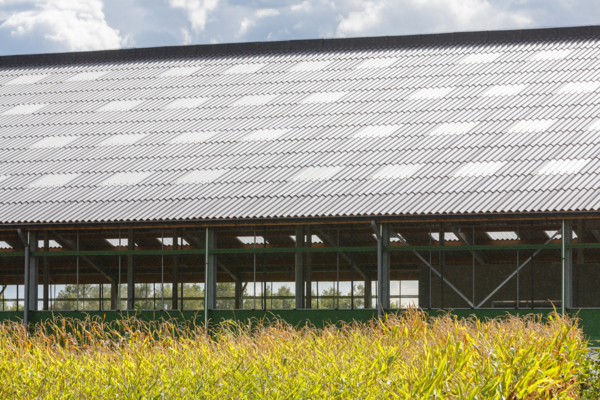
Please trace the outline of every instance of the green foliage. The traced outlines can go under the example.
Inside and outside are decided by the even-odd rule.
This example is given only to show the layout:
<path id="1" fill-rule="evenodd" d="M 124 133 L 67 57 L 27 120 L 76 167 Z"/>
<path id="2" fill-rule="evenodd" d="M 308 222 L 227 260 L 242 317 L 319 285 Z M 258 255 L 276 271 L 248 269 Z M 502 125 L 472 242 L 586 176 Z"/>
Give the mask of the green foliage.
<path id="1" fill-rule="evenodd" d="M 107 324 L 100 319 L 78 321 L 59 319 L 35 326 L 35 332 L 26 333 L 21 324 L 6 322 L 0 325 L 0 371 L 4 380 L 0 390 L 0 398 L 76 398 L 95 399 L 114 398 L 291 399 L 399 398 L 404 399 L 579 399 L 581 373 L 587 371 L 587 345 L 574 321 L 553 315 L 547 322 L 535 317 L 508 317 L 481 322 L 474 319 L 460 320 L 448 315 L 431 319 L 416 309 L 405 313 L 390 317 L 383 323 L 352 323 L 318 329 L 311 327 L 293 327 L 281 321 L 245 323 L 224 322 L 208 333 L 203 327 L 164 321 L 145 322 L 134 318 Z"/>

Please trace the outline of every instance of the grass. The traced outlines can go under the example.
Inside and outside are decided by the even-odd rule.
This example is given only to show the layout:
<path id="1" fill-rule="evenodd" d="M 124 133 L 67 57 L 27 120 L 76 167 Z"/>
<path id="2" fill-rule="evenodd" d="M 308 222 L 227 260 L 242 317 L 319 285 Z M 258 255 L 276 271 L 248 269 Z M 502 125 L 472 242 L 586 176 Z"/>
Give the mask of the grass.
<path id="1" fill-rule="evenodd" d="M 224 322 L 209 334 L 202 328 L 168 322 L 149 322 L 133 319 L 107 324 L 98 319 L 79 321 L 60 319 L 37 325 L 29 335 L 19 323 L 6 322 L 0 325 L 0 398 L 94 399 L 98 398 L 155 399 L 159 398 L 254 399 L 396 398 L 407 399 L 580 399 L 582 373 L 589 368 L 586 343 L 575 321 L 554 315 L 543 321 L 537 317 L 507 317 L 482 322 L 474 319 L 458 320 L 449 315 L 430 319 L 418 310 L 410 310 L 400 315 L 390 316 L 382 325 L 375 322 L 367 324 L 354 323 L 317 329 L 312 327 L 293 327 L 281 321 L 265 324 L 241 325 Z"/>

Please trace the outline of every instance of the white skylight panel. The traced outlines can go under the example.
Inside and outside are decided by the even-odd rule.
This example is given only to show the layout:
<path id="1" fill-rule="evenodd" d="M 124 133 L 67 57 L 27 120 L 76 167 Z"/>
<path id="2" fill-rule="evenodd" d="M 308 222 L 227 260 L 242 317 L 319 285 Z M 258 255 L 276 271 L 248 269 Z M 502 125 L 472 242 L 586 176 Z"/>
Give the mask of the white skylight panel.
<path id="1" fill-rule="evenodd" d="M 46 137 L 30 146 L 30 148 L 57 148 L 64 147 L 79 138 L 78 136 L 54 136 L 50 137 Z"/>
<path id="2" fill-rule="evenodd" d="M 111 71 L 88 71 L 86 72 L 82 72 L 67 79 L 66 78 L 66 82 L 71 82 L 92 81 L 101 78 L 101 77 L 106 75 Z"/>
<path id="3" fill-rule="evenodd" d="M 123 172 L 119 173 L 116 173 L 111 176 L 100 183 L 100 186 L 127 186 L 139 184 L 141 182 L 152 174 L 152 172 Z"/>
<path id="4" fill-rule="evenodd" d="M 116 247 L 121 247 L 121 248 L 129 246 L 128 245 L 128 239 L 126 238 L 109 238 L 105 239 L 111 246 Z"/>
<path id="5" fill-rule="evenodd" d="M 259 130 L 252 132 L 241 139 L 241 141 L 268 141 L 275 140 L 285 134 L 289 130 L 285 129 L 266 129 L 262 130 Z"/>
<path id="6" fill-rule="evenodd" d="M 535 61 L 554 60 L 558 60 L 566 58 L 572 51 L 570 50 L 547 50 L 545 51 L 541 51 L 537 53 L 530 58 L 530 61 Z"/>
<path id="7" fill-rule="evenodd" d="M 563 238 L 562 237 L 562 232 L 560 231 L 545 231 L 545 235 L 546 234 L 548 238 L 550 238 L 554 237 L 555 240 Z M 575 239 L 577 238 L 577 233 L 576 235 L 575 231 L 572 231 L 572 238 Z M 556 235 L 556 236 L 553 235 L 557 234 Z"/>
<path id="8" fill-rule="evenodd" d="M 256 243 L 258 245 L 262 245 L 266 242 L 263 236 L 255 236 L 257 237 L 251 236 L 239 236 L 237 237 L 236 237 L 242 244 L 247 245 L 252 245 Z M 268 240 L 267 243 L 268 245 Z"/>
<path id="9" fill-rule="evenodd" d="M 33 188 L 48 187 L 58 187 L 66 185 L 74 179 L 80 175 L 77 174 L 48 174 L 39 178 L 27 186 Z"/>
<path id="10" fill-rule="evenodd" d="M 459 239 L 454 233 L 450 232 L 446 232 L 445 231 L 444 236 L 445 241 L 459 241 Z M 432 231 L 431 236 L 434 241 L 439 241 L 440 235 L 439 237 L 439 233 L 435 232 L 433 232 Z"/>
<path id="11" fill-rule="evenodd" d="M 157 238 L 157 240 L 165 246 L 172 246 L 173 244 L 173 238 L 171 237 L 166 237 L 162 238 Z M 178 236 L 177 240 L 178 246 L 187 246 L 191 245 L 183 238 Z"/>
<path id="12" fill-rule="evenodd" d="M 398 58 L 372 58 L 364 61 L 355 67 L 357 69 L 369 69 L 382 68 L 386 68 L 398 61 Z"/>
<path id="13" fill-rule="evenodd" d="M 12 249 L 12 245 L 11 247 L 6 241 L 0 241 L 0 249 L 5 250 Z"/>
<path id="14" fill-rule="evenodd" d="M 547 162 L 538 170 L 537 175 L 552 175 L 573 174 L 578 173 L 591 159 L 580 159 L 578 160 L 552 160 Z"/>
<path id="15" fill-rule="evenodd" d="M 429 88 L 421 89 L 410 95 L 407 99 L 437 99 L 442 98 L 449 94 L 454 88 L 452 87 L 443 87 L 439 88 Z"/>
<path id="16" fill-rule="evenodd" d="M 528 85 L 526 84 L 517 84 L 513 85 L 499 85 L 493 86 L 480 95 L 486 97 L 512 96 L 517 95 L 523 91 Z"/>
<path id="17" fill-rule="evenodd" d="M 101 142 L 96 145 L 101 147 L 112 146 L 122 146 L 131 145 L 137 142 L 146 136 L 146 134 L 121 134 L 119 135 L 113 135 Z"/>
<path id="18" fill-rule="evenodd" d="M 374 174 L 372 175 L 371 179 L 402 179 L 410 177 L 414 175 L 422 166 L 422 164 L 401 164 L 399 165 L 388 165 L 382 168 Z"/>
<path id="19" fill-rule="evenodd" d="M 51 249 L 62 248 L 62 247 L 59 243 L 54 240 L 49 240 L 48 247 Z M 41 250 L 45 248 L 44 244 L 44 240 L 38 240 L 38 249 L 40 249 Z"/>
<path id="20" fill-rule="evenodd" d="M 439 125 L 430 132 L 429 134 L 433 136 L 452 135 L 458 135 L 465 134 L 475 127 L 479 122 L 459 122 L 457 123 L 444 123 Z"/>
<path id="21" fill-rule="evenodd" d="M 502 53 L 474 53 L 476 54 L 471 54 L 459 61 L 459 64 L 469 64 L 488 63 L 492 62 L 502 55 Z"/>
<path id="22" fill-rule="evenodd" d="M 195 170 L 188 173 L 176 181 L 176 184 L 199 184 L 208 183 L 212 182 L 220 177 L 228 171 L 227 169 L 215 169 L 213 170 Z"/>
<path id="23" fill-rule="evenodd" d="M 328 66 L 333 61 L 308 61 L 304 62 L 300 62 L 289 69 L 290 72 L 295 72 L 316 71 L 321 70 Z"/>
<path id="24" fill-rule="evenodd" d="M 113 101 L 104 105 L 96 110 L 98 112 L 108 112 L 125 111 L 130 110 L 135 107 L 142 103 L 145 100 L 121 100 L 119 101 Z"/>
<path id="25" fill-rule="evenodd" d="M 324 92 L 320 93 L 314 93 L 305 98 L 301 102 L 302 104 L 317 103 L 332 103 L 337 101 L 347 94 L 347 92 Z"/>
<path id="26" fill-rule="evenodd" d="M 265 95 L 253 95 L 245 96 L 239 99 L 232 104 L 232 106 L 258 106 L 266 104 L 272 100 L 277 97 L 277 94 L 267 94 Z"/>
<path id="27" fill-rule="evenodd" d="M 538 120 L 522 120 L 514 124 L 508 131 L 510 133 L 516 133 L 537 132 L 541 132 L 549 129 L 557 120 L 553 119 L 540 119 Z"/>
<path id="28" fill-rule="evenodd" d="M 253 73 L 258 71 L 263 68 L 266 64 L 263 64 L 260 63 L 256 64 L 242 64 L 234 66 L 230 68 L 223 72 L 225 74 L 244 74 Z"/>
<path id="29" fill-rule="evenodd" d="M 319 236 L 315 235 L 311 235 L 310 242 L 310 243 L 317 244 L 322 244 L 323 242 L 323 241 Z M 295 235 L 291 235 L 290 237 L 295 243 L 296 239 Z"/>
<path id="30" fill-rule="evenodd" d="M 452 176 L 459 177 L 491 176 L 495 174 L 506 162 L 470 162 L 463 165 L 455 172 Z"/>
<path id="31" fill-rule="evenodd" d="M 564 85 L 559 89 L 557 93 L 563 94 L 584 93 L 588 93 L 596 91 L 600 86 L 600 82 L 569 82 Z"/>
<path id="32" fill-rule="evenodd" d="M 486 232 L 486 233 L 490 238 L 492 240 L 517 240 L 518 238 L 517 234 L 515 232 L 511 231 L 506 231 L 502 232 Z"/>
<path id="33" fill-rule="evenodd" d="M 390 235 L 390 239 L 389 237 L 390 242 L 401 242 L 400 238 L 394 235 Z M 374 234 L 372 234 L 373 238 L 376 240 L 377 240 L 377 236 Z"/>
<path id="34" fill-rule="evenodd" d="M 332 167 L 308 167 L 302 170 L 295 175 L 289 180 L 293 181 L 323 181 L 331 179 L 335 175 L 343 169 L 339 166 L 334 166 Z"/>
<path id="35" fill-rule="evenodd" d="M 185 109 L 196 108 L 205 103 L 210 98 L 180 98 L 182 99 L 177 99 L 172 102 L 168 104 L 163 108 L 167 109 Z"/>
<path id="36" fill-rule="evenodd" d="M 169 69 L 157 76 L 162 77 L 177 77 L 188 76 L 193 74 L 202 68 L 198 66 L 190 66 L 188 67 L 174 67 Z"/>
<path id="37" fill-rule="evenodd" d="M 1 182 L 6 179 L 9 178 L 9 175 L 0 175 L 0 182 Z"/>
<path id="38" fill-rule="evenodd" d="M 47 104 L 43 103 L 41 104 L 25 104 L 16 106 L 4 112 L 3 115 L 25 115 L 34 113 L 45 107 Z"/>
<path id="39" fill-rule="evenodd" d="M 4 84 L 5 85 L 31 84 L 35 83 L 49 76 L 48 74 L 36 74 L 34 75 L 23 75 L 9 81 Z"/>
<path id="40" fill-rule="evenodd" d="M 186 132 L 178 136 L 170 141 L 171 144 L 180 144 L 197 143 L 201 143 L 209 139 L 215 135 L 220 132 L 212 131 L 194 131 L 190 132 Z"/>
<path id="41" fill-rule="evenodd" d="M 399 129 L 399 125 L 376 125 L 372 126 L 366 126 L 352 136 L 355 138 L 371 138 L 386 137 L 391 135 Z"/>

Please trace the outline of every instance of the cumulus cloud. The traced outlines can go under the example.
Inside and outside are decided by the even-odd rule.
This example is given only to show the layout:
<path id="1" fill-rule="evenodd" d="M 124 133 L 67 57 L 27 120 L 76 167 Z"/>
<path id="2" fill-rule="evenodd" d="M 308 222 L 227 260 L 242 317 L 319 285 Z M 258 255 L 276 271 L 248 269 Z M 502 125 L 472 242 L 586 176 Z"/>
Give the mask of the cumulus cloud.
<path id="1" fill-rule="evenodd" d="M 12 12 L 0 25 L 0 31 L 8 32 L 11 40 L 27 39 L 47 42 L 49 47 L 65 51 L 80 51 L 113 48 L 120 48 L 123 41 L 118 30 L 110 27 L 107 23 L 102 9 L 104 4 L 99 0 L 42 0 L 34 3 L 26 2 L 19 3 L 30 3 L 30 9 Z M 8 4 L 16 2 L 5 2 Z"/>
<path id="2" fill-rule="evenodd" d="M 169 0 L 170 7 L 183 9 L 186 13 L 189 20 L 192 26 L 192 30 L 197 33 L 204 31 L 209 13 L 217 8 L 219 0 Z"/>
<path id="3" fill-rule="evenodd" d="M 386 0 L 370 1 L 351 2 L 346 13 L 341 13 L 336 32 L 337 36 L 350 36 L 376 34 L 385 34 L 396 27 L 400 26 L 409 31 L 418 32 L 420 28 L 427 27 L 427 31 L 434 31 L 438 32 L 462 30 L 481 30 L 501 28 L 518 28 L 532 25 L 534 20 L 521 11 L 505 10 L 500 6 L 487 0 Z"/>
<path id="4" fill-rule="evenodd" d="M 238 32 L 238 37 L 246 35 L 251 28 L 256 26 L 258 20 L 268 17 L 278 16 L 281 13 L 275 9 L 260 9 L 254 12 L 254 17 L 245 17 L 240 23 L 240 28 Z"/>

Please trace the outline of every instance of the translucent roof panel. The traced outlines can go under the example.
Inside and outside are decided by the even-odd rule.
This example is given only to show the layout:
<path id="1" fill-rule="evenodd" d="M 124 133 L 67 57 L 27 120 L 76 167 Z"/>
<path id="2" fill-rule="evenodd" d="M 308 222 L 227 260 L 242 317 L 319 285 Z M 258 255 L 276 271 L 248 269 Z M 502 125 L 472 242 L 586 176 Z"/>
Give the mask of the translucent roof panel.
<path id="1" fill-rule="evenodd" d="M 170 143 L 175 144 L 198 143 L 203 142 L 213 137 L 219 133 L 215 131 L 194 131 L 192 132 L 187 132 L 183 133 L 170 141 Z"/>
<path id="2" fill-rule="evenodd" d="M 115 238 L 108 238 L 104 240 L 109 243 L 111 246 L 116 247 L 124 248 L 128 246 L 128 238 L 126 237 L 117 238 L 119 237 Z M 133 246 L 138 246 L 135 242 Z"/>
<path id="3" fill-rule="evenodd" d="M 23 115 L 32 114 L 38 111 L 47 106 L 44 102 L 40 104 L 25 104 L 16 106 L 4 112 L 3 111 L 3 115 Z"/>
<path id="4" fill-rule="evenodd" d="M 447 135 L 459 135 L 468 133 L 473 128 L 478 125 L 478 122 L 464 122 L 460 123 L 444 123 L 439 125 L 430 132 L 430 135 L 436 136 Z"/>
<path id="5" fill-rule="evenodd" d="M 408 99 L 416 99 L 414 100 L 423 99 L 437 99 L 442 98 L 448 95 L 455 88 L 451 87 L 437 87 L 433 88 L 422 89 L 418 90 L 409 96 Z"/>
<path id="6" fill-rule="evenodd" d="M 401 239 L 394 235 L 390 235 L 390 242 L 401 242 Z M 373 238 L 376 240 L 377 240 L 377 236 L 374 234 L 372 234 Z"/>
<path id="7" fill-rule="evenodd" d="M 304 104 L 313 103 L 331 103 L 335 102 L 339 100 L 347 94 L 347 92 L 317 92 L 319 93 L 314 93 L 308 96 L 300 102 Z"/>
<path id="8" fill-rule="evenodd" d="M 227 169 L 217 169 L 213 170 L 198 170 L 192 171 L 180 178 L 175 182 L 178 184 L 199 184 L 208 183 L 213 181 L 217 179 L 228 171 Z"/>
<path id="9" fill-rule="evenodd" d="M 545 235 L 546 234 L 548 238 L 554 238 L 554 240 L 561 239 L 562 237 L 562 233 L 559 229 L 559 231 L 545 231 Z M 572 238 L 575 239 L 577 238 L 577 235 L 575 231 L 572 231 Z"/>
<path id="10" fill-rule="evenodd" d="M 318 244 L 322 244 L 323 242 L 323 241 L 319 236 L 315 235 L 311 235 L 310 243 Z M 291 235 L 290 237 L 295 243 L 296 239 L 295 235 Z"/>
<path id="11" fill-rule="evenodd" d="M 255 95 L 245 96 L 239 99 L 232 104 L 232 106 L 258 106 L 266 104 L 278 96 L 275 94 L 267 94 L 265 95 Z"/>
<path id="12" fill-rule="evenodd" d="M 488 97 L 512 96 L 516 96 L 529 86 L 526 84 L 515 84 L 511 85 L 496 85 L 491 87 L 484 92 L 481 96 Z"/>
<path id="13" fill-rule="evenodd" d="M 486 232 L 486 233 L 490 238 L 492 240 L 517 240 L 518 238 L 516 232 L 510 231 L 505 231 L 503 232 Z"/>
<path id="14" fill-rule="evenodd" d="M 123 172 L 119 173 L 116 173 L 111 176 L 100 183 L 100 186 L 125 186 L 136 185 L 140 183 L 152 174 L 152 172 Z"/>
<path id="15" fill-rule="evenodd" d="M 173 238 L 171 237 L 166 237 L 162 238 L 160 237 L 156 239 L 165 246 L 172 246 L 173 244 Z M 187 246 L 191 245 L 183 238 L 178 236 L 177 241 L 178 246 Z"/>
<path id="16" fill-rule="evenodd" d="M 198 107 L 210 99 L 208 98 L 183 98 L 181 99 L 177 99 L 172 102 L 168 104 L 163 108 L 167 109 L 179 109 L 194 108 Z"/>
<path id="17" fill-rule="evenodd" d="M 125 111 L 130 110 L 135 107 L 141 104 L 145 100 L 122 100 L 118 101 L 113 101 L 109 103 L 102 106 L 95 111 L 99 112 L 106 112 Z"/>
<path id="18" fill-rule="evenodd" d="M 330 179 L 342 170 L 342 167 L 338 166 L 333 166 L 331 167 L 309 167 L 302 170 L 291 178 L 289 179 L 292 181 L 321 181 Z"/>
<path id="19" fill-rule="evenodd" d="M 263 236 L 255 236 L 257 237 L 251 236 L 238 236 L 237 238 L 242 244 L 247 245 L 252 245 L 256 243 L 257 245 L 261 244 L 260 245 L 265 243 L 265 240 Z"/>
<path id="20" fill-rule="evenodd" d="M 367 126 L 363 128 L 357 132 L 352 136 L 355 138 L 370 138 L 383 137 L 390 136 L 399 129 L 399 125 L 376 125 L 374 126 Z"/>
<path id="21" fill-rule="evenodd" d="M 289 131 L 286 129 L 262 129 L 264 130 L 259 130 L 252 132 L 241 139 L 243 141 L 268 141 L 277 139 Z"/>
<path id="22" fill-rule="evenodd" d="M 596 91 L 600 86 L 600 82 L 596 81 L 594 82 L 570 82 L 563 85 L 557 92 L 563 94 L 580 93 L 588 93 Z"/>
<path id="23" fill-rule="evenodd" d="M 399 165 L 389 165 L 385 166 L 372 175 L 371 179 L 401 179 L 410 177 L 416 173 L 422 166 L 422 164 L 418 164 L 406 165 L 401 164 Z"/>
<path id="24" fill-rule="evenodd" d="M 573 174 L 577 173 L 590 162 L 590 159 L 580 159 L 578 160 L 551 160 L 543 164 L 543 166 L 538 170 L 537 175 L 550 175 Z"/>
<path id="25" fill-rule="evenodd" d="M 459 241 L 459 238 L 452 232 L 444 232 L 444 237 L 445 241 Z M 432 231 L 431 236 L 434 241 L 439 241 L 440 235 L 439 237 L 439 233 L 435 232 L 433 232 Z"/>
<path id="26" fill-rule="evenodd" d="M 0 182 L 1 182 L 6 179 L 10 177 L 9 175 L 0 175 Z"/>
<path id="27" fill-rule="evenodd" d="M 12 245 L 11 247 L 6 241 L 0 241 L 0 249 L 5 250 L 12 249 Z"/>
<path id="28" fill-rule="evenodd" d="M 267 64 L 257 63 L 255 64 L 242 64 L 236 65 L 228 69 L 224 72 L 222 73 L 227 74 L 242 74 L 253 73 L 258 71 L 263 68 Z"/>
<path id="29" fill-rule="evenodd" d="M 48 244 L 50 249 L 62 248 L 62 247 L 57 241 L 53 240 L 50 239 Z M 45 248 L 44 244 L 44 240 L 38 240 L 38 249 L 40 249 L 40 250 Z"/>
<path id="30" fill-rule="evenodd" d="M 542 132 L 548 130 L 551 126 L 555 124 L 557 120 L 553 119 L 540 119 L 538 120 L 522 120 L 515 123 L 508 131 L 510 133 L 519 133 L 538 132 Z"/>
<path id="31" fill-rule="evenodd" d="M 453 176 L 458 177 L 490 176 L 493 175 L 501 168 L 506 164 L 506 162 L 502 162 L 471 162 L 463 164 L 460 168 L 453 173 Z"/>
<path id="32" fill-rule="evenodd" d="M 201 69 L 201 67 L 197 66 L 190 66 L 186 67 L 174 67 L 167 70 L 163 72 L 158 76 L 160 77 L 175 77 L 188 76 L 193 74 Z"/>
<path id="33" fill-rule="evenodd" d="M 53 136 L 44 138 L 30 146 L 30 148 L 58 148 L 66 146 L 80 137 L 74 136 Z"/>
<path id="34" fill-rule="evenodd" d="M 65 80 L 69 82 L 92 81 L 100 78 L 103 76 L 107 75 L 110 71 L 86 71 L 77 74 Z"/>
<path id="35" fill-rule="evenodd" d="M 354 68 L 361 69 L 387 68 L 395 63 L 400 59 L 391 57 L 389 58 L 373 58 L 365 60 Z"/>
<path id="36" fill-rule="evenodd" d="M 67 184 L 80 175 L 78 174 L 71 173 L 69 174 L 50 174 L 44 175 L 32 182 L 28 186 L 32 188 L 51 187 L 58 187 L 63 186 Z"/>
<path id="37" fill-rule="evenodd" d="M 22 75 L 3 84 L 6 85 L 10 85 L 31 84 L 36 83 L 49 76 L 48 74 L 35 74 L 33 75 Z"/>
<path id="38" fill-rule="evenodd" d="M 476 54 L 471 54 L 459 61 L 459 64 L 470 64 L 485 63 L 489 63 L 494 61 L 503 54 L 501 53 L 474 53 Z"/>
<path id="39" fill-rule="evenodd" d="M 301 62 L 297 64 L 290 68 L 289 72 L 315 71 L 321 70 L 331 64 L 331 61 L 304 61 L 306 62 Z"/>
<path id="40" fill-rule="evenodd" d="M 135 143 L 144 138 L 147 134 L 121 134 L 119 135 L 113 135 L 109 137 L 96 145 L 99 146 L 104 147 L 107 146 L 120 146 L 131 145 Z"/>
<path id="41" fill-rule="evenodd" d="M 547 50 L 541 51 L 533 55 L 530 59 L 530 61 L 537 61 L 554 60 L 558 60 L 566 58 L 573 50 L 563 49 L 565 50 Z"/>

